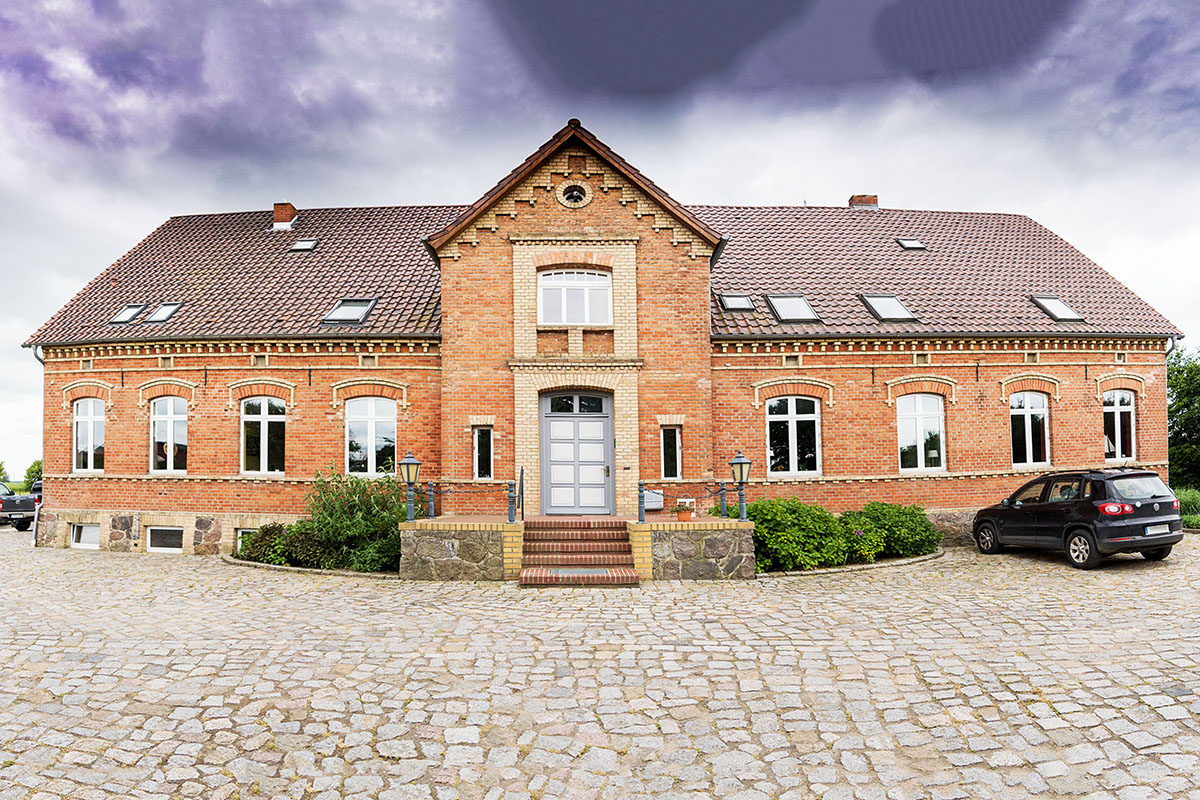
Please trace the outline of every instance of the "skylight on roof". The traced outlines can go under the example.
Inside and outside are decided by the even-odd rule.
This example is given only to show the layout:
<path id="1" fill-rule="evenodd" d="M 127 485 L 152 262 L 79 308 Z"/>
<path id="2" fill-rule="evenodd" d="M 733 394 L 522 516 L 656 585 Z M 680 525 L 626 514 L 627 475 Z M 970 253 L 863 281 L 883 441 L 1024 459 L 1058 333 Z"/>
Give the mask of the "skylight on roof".
<path id="1" fill-rule="evenodd" d="M 314 250 L 319 240 L 315 238 L 305 238 L 303 239 L 299 239 L 291 246 L 290 250 L 293 252 L 304 252 Z"/>
<path id="2" fill-rule="evenodd" d="M 127 304 L 112 318 L 110 319 L 110 323 L 128 323 L 140 313 L 146 306 L 146 304 Z"/>
<path id="3" fill-rule="evenodd" d="M 730 294 L 721 294 L 719 296 L 723 309 L 727 311 L 754 311 L 755 307 L 753 301 L 748 295 Z"/>
<path id="4" fill-rule="evenodd" d="M 914 316 L 895 295 L 871 294 L 873 295 L 862 295 L 862 299 L 872 314 L 882 321 L 900 321 L 915 320 Z"/>
<path id="5" fill-rule="evenodd" d="M 165 322 L 181 307 L 182 303 L 178 302 L 172 302 L 170 303 L 162 303 L 148 316 L 145 322 L 150 323 Z"/>
<path id="6" fill-rule="evenodd" d="M 323 321 L 329 323 L 362 323 L 375 305 L 376 299 L 343 299 L 325 316 Z"/>
<path id="7" fill-rule="evenodd" d="M 798 295 L 767 295 L 768 304 L 778 320 L 782 322 L 795 321 L 808 322 L 820 320 L 817 315 L 805 297 Z"/>
<path id="8" fill-rule="evenodd" d="M 925 250 L 926 248 L 925 244 L 920 239 L 900 237 L 895 240 L 904 250 Z"/>
<path id="9" fill-rule="evenodd" d="M 1031 300 L 1036 304 L 1049 316 L 1056 321 L 1081 322 L 1084 318 L 1057 296 L 1043 295 L 1041 296 L 1032 296 Z"/>

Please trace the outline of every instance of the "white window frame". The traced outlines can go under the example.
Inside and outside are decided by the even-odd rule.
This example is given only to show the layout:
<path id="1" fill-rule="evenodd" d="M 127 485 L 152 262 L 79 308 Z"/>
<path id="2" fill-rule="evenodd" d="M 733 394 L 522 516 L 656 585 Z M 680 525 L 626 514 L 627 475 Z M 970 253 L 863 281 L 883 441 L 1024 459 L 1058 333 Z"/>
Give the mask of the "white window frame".
<path id="1" fill-rule="evenodd" d="M 101 398 L 86 397 L 74 401 L 73 408 L 72 441 L 71 439 L 73 473 L 96 474 L 103 474 L 103 467 L 95 469 L 95 432 L 94 423 L 100 422 L 104 429 L 106 443 L 107 439 L 105 403 Z M 79 467 L 76 460 L 78 453 L 77 445 L 78 439 L 78 426 L 85 423 L 87 432 L 87 467 Z M 99 403 L 100 415 L 92 413 L 93 403 Z M 81 414 L 81 407 L 86 406 L 89 411 Z"/>
<path id="2" fill-rule="evenodd" d="M 71 526 L 71 532 L 70 547 L 73 549 L 99 549 L 99 542 L 100 528 L 99 524 L 80 524 L 78 523 Z M 78 535 L 84 527 L 94 527 L 97 531 L 97 541 L 94 543 L 84 543 L 77 541 Z"/>
<path id="3" fill-rule="evenodd" d="M 286 401 L 266 395 L 242 398 L 240 408 L 240 423 L 239 427 L 240 459 L 239 466 L 243 475 L 273 475 L 280 476 L 286 474 L 286 444 L 288 421 Z M 272 420 L 284 422 L 285 469 L 272 471 L 268 469 L 252 470 L 246 469 L 246 435 L 245 426 L 247 421 L 256 421 L 260 423 L 260 467 L 268 464 L 268 437 L 269 427 L 267 423 Z M 284 405 L 284 415 L 268 415 L 269 400 L 276 400 Z M 261 412 L 257 415 L 249 415 L 246 411 L 247 402 L 261 400 Z"/>
<path id="4" fill-rule="evenodd" d="M 945 417 L 945 398 L 935 393 L 911 393 L 897 398 L 897 464 L 900 472 L 908 474 L 925 472 L 930 473 L 945 472 L 947 468 L 947 447 Z M 901 462 L 901 454 L 902 444 L 900 438 L 902 431 L 902 421 L 908 419 L 916 419 L 918 424 L 918 467 L 902 467 Z M 922 423 L 931 419 L 937 419 L 940 443 L 940 466 L 928 467 L 926 463 L 927 456 L 924 446 L 924 435 L 927 430 Z M 914 413 L 904 413 L 901 409 L 901 400 L 907 397 L 919 398 L 930 397 L 938 398 L 940 412 L 935 416 L 919 410 L 920 400 L 918 400 L 918 411 Z"/>
<path id="5" fill-rule="evenodd" d="M 186 474 L 186 467 L 178 470 L 174 465 L 175 429 L 175 422 L 183 421 L 186 429 L 188 422 L 187 401 L 173 395 L 163 395 L 150 400 L 150 417 L 149 440 L 150 444 L 149 465 L 150 472 L 154 474 Z M 155 459 L 155 445 L 154 430 L 156 422 L 165 422 L 167 426 L 167 451 L 168 467 L 164 469 L 156 469 L 154 465 Z M 173 402 L 167 402 L 167 414 L 156 414 L 155 407 L 158 402 L 163 400 L 168 401 L 180 400 L 184 402 L 184 411 L 182 415 L 175 413 Z"/>
<path id="6" fill-rule="evenodd" d="M 168 321 L 182 306 L 183 302 L 163 302 L 145 320 L 146 323 L 160 323 Z"/>
<path id="7" fill-rule="evenodd" d="M 1105 457 L 1105 463 L 1123 463 L 1136 460 L 1137 454 L 1137 396 L 1133 391 L 1125 389 L 1113 389 L 1104 392 L 1102 399 L 1103 415 L 1107 415 L 1111 413 L 1116 416 L 1114 430 L 1117 438 L 1114 443 L 1117 456 L 1113 458 Z M 1119 416 L 1123 413 L 1130 413 L 1130 456 L 1121 456 L 1121 430 Z M 1117 399 L 1122 395 L 1128 396 L 1130 400 L 1127 410 L 1118 404 Z M 1108 399 L 1113 397 L 1113 404 L 1109 406 Z"/>
<path id="8" fill-rule="evenodd" d="M 175 526 L 155 525 L 146 527 L 146 545 L 147 552 L 157 553 L 182 554 L 184 549 L 183 537 L 186 533 L 184 529 Z M 155 547 L 151 545 L 153 530 L 172 531 L 179 531 L 181 535 L 181 543 L 179 548 Z"/>
<path id="9" fill-rule="evenodd" d="M 818 476 L 823 473 L 823 452 L 821 412 L 821 400 L 815 397 L 800 395 L 784 395 L 771 398 L 764 402 L 764 434 L 766 475 L 768 479 L 783 479 Z M 796 423 L 802 421 L 811 421 L 815 422 L 816 446 L 816 470 L 801 470 L 796 467 L 799 463 L 798 440 L 796 433 Z M 770 423 L 786 421 L 788 426 L 789 466 L 788 471 L 771 471 L 771 462 Z M 810 414 L 798 413 L 794 410 L 796 399 L 808 400 L 814 404 L 814 412 Z M 770 403 L 781 399 L 787 399 L 787 414 L 770 414 Z"/>
<path id="10" fill-rule="evenodd" d="M 613 282 L 611 273 L 597 270 L 571 269 L 573 270 L 555 270 L 538 273 L 537 280 L 537 317 L 539 326 L 552 327 L 612 327 L 614 315 Z M 584 290 L 584 321 L 571 321 L 566 318 L 566 293 L 569 288 Z M 547 289 L 559 291 L 563 316 L 562 320 L 547 320 L 545 316 L 544 301 L 544 294 Z M 592 305 L 591 294 L 597 291 L 604 291 L 607 296 L 607 320 L 591 320 Z M 573 282 L 565 276 L 585 275 L 604 278 L 603 284 L 597 283 Z"/>
<path id="11" fill-rule="evenodd" d="M 772 313 L 779 322 L 817 323 L 821 320 L 806 297 L 800 294 L 771 294 L 766 296 L 767 301 Z M 799 315 L 785 313 L 784 308 L 790 303 L 798 303 L 802 309 Z"/>
<path id="12" fill-rule="evenodd" d="M 916 316 L 896 294 L 872 293 L 860 296 L 870 313 L 880 322 L 917 322 Z M 895 302 L 905 314 L 900 316 L 886 315 L 883 310 L 873 301 L 890 301 Z"/>
<path id="13" fill-rule="evenodd" d="M 683 468 L 682 432 L 681 426 L 669 426 L 661 426 L 660 433 L 660 473 L 663 481 L 677 481 L 682 480 Z M 673 437 L 676 456 L 677 475 L 668 475 L 666 469 L 666 458 L 667 440 Z"/>
<path id="14" fill-rule="evenodd" d="M 397 428 L 397 405 L 394 399 L 378 396 L 361 396 L 345 400 L 344 451 L 344 474 L 370 478 L 396 474 L 396 463 L 391 472 L 379 472 L 375 445 L 378 422 L 391 422 L 395 432 Z M 368 472 L 350 472 L 350 426 L 351 422 L 367 422 L 367 436 L 369 447 L 367 455 L 368 465 Z M 351 414 L 351 404 L 357 400 L 367 400 L 369 410 L 366 415 Z M 375 412 L 375 403 L 378 399 L 390 402 L 392 411 L 390 415 L 380 415 Z M 393 460 L 398 462 L 400 455 Z"/>
<path id="15" fill-rule="evenodd" d="M 481 425 L 472 427 L 472 479 L 479 481 L 495 481 L 495 438 L 493 426 L 487 425 Z M 486 477 L 479 474 L 479 433 L 485 429 L 488 433 L 490 446 L 489 473 Z"/>
<path id="16" fill-rule="evenodd" d="M 1052 462 L 1050 447 L 1051 438 L 1050 431 L 1051 424 L 1049 395 L 1043 392 L 1028 391 L 1014 393 L 1009 397 L 1010 425 L 1009 437 L 1011 449 L 1012 419 L 1019 416 L 1025 417 L 1025 443 L 1027 456 L 1033 453 L 1033 434 L 1032 417 L 1039 412 L 1045 416 L 1044 441 L 1043 446 L 1045 461 L 1035 461 L 1017 462 L 1014 453 L 1013 464 L 1016 469 L 1034 468 L 1049 466 Z M 1041 409 L 1031 408 L 1028 401 L 1033 395 L 1043 398 L 1044 405 Z M 1025 397 L 1024 408 L 1012 408 L 1012 401 L 1019 396 Z"/>
<path id="17" fill-rule="evenodd" d="M 235 538 L 233 555 L 236 557 L 240 551 L 243 538 L 246 534 L 258 533 L 259 528 L 235 528 Z"/>

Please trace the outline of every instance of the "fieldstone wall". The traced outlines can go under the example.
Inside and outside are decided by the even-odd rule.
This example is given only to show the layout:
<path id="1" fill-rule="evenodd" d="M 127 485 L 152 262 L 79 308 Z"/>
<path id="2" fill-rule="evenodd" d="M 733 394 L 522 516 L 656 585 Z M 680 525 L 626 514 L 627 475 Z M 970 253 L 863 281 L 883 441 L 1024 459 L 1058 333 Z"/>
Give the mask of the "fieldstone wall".
<path id="1" fill-rule="evenodd" d="M 399 571 L 400 579 L 440 581 L 454 580 L 477 581 L 499 581 L 504 579 L 504 543 L 506 531 L 512 526 L 500 523 L 455 523 L 435 519 L 401 524 L 401 554 Z"/>
<path id="2" fill-rule="evenodd" d="M 940 511 L 934 510 L 925 512 L 936 530 L 943 534 L 943 547 L 955 547 L 960 546 L 969 547 L 974 546 L 972 534 L 972 525 L 976 510 L 946 510 Z"/>
<path id="3" fill-rule="evenodd" d="M 133 540 L 134 536 L 133 525 L 134 519 L 133 515 L 112 515 L 108 533 L 108 550 L 116 552 L 130 552 L 133 547 Z"/>
<path id="4" fill-rule="evenodd" d="M 58 546 L 58 538 L 59 524 L 58 515 L 54 512 L 48 512 L 43 509 L 38 516 L 35 531 L 35 547 L 51 547 Z"/>
<path id="5" fill-rule="evenodd" d="M 652 577 L 656 579 L 677 580 L 752 580 L 755 576 L 755 565 L 753 535 L 754 523 L 705 518 L 690 522 L 629 523 L 630 538 L 636 550 L 638 540 L 649 538 L 652 562 Z"/>
<path id="6" fill-rule="evenodd" d="M 222 525 L 219 519 L 212 517 L 196 517 L 193 535 L 193 554 L 198 555 L 219 555 L 222 536 Z"/>

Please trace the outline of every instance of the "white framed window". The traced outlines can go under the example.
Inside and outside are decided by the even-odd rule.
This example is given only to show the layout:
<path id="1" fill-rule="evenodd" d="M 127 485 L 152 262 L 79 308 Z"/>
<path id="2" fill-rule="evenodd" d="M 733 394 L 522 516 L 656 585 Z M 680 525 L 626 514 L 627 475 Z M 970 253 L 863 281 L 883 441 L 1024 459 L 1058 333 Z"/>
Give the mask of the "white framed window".
<path id="1" fill-rule="evenodd" d="M 1030 298 L 1045 313 L 1056 321 L 1077 322 L 1084 321 L 1082 316 L 1058 296 L 1048 295 L 1035 295 Z"/>
<path id="2" fill-rule="evenodd" d="M 244 528 L 237 528 L 235 531 L 235 544 L 233 556 L 237 556 L 240 552 L 245 537 L 257 533 L 258 529 Z"/>
<path id="3" fill-rule="evenodd" d="M 755 304 L 749 295 L 737 294 L 721 294 L 719 297 L 722 308 L 726 311 L 752 311 L 756 310 Z"/>
<path id="4" fill-rule="evenodd" d="M 74 524 L 71 529 L 71 538 L 70 547 L 80 549 L 99 549 L 99 534 L 100 526 L 97 524 Z"/>
<path id="5" fill-rule="evenodd" d="M 329 311 L 323 319 L 324 323 L 343 324 L 362 324 L 375 306 L 377 300 L 373 298 L 360 298 L 358 299 L 340 299 L 333 309 Z"/>
<path id="6" fill-rule="evenodd" d="M 183 553 L 183 528 L 149 527 L 147 533 L 147 551 L 159 553 Z"/>
<path id="7" fill-rule="evenodd" d="M 151 437 L 151 472 L 185 472 L 187 467 L 188 427 L 187 402 L 182 398 L 171 396 L 162 396 L 151 401 L 150 433 Z"/>
<path id="8" fill-rule="evenodd" d="M 346 401 L 346 470 L 348 474 L 375 476 L 396 473 L 396 427 L 397 409 L 395 400 L 379 397 L 360 397 Z"/>
<path id="9" fill-rule="evenodd" d="M 74 402 L 74 472 L 102 472 L 104 467 L 105 441 L 105 409 L 103 400 L 96 398 L 83 398 Z"/>
<path id="10" fill-rule="evenodd" d="M 1043 466 L 1050 464 L 1049 447 L 1049 428 L 1048 395 L 1038 392 L 1018 392 L 1010 396 L 1010 422 L 1013 462 L 1014 466 Z"/>
<path id="11" fill-rule="evenodd" d="M 473 478 L 477 480 L 491 480 L 494 476 L 494 461 L 493 430 L 491 426 L 477 426 L 472 429 L 473 447 Z"/>
<path id="12" fill-rule="evenodd" d="M 821 463 L 820 440 L 820 401 L 815 398 L 799 396 L 785 396 L 768 400 L 766 404 L 767 470 L 769 476 L 782 476 L 819 473 Z"/>
<path id="13" fill-rule="evenodd" d="M 897 398 L 900 471 L 945 470 L 944 415 L 944 400 L 939 394 L 908 394 Z"/>
<path id="14" fill-rule="evenodd" d="M 243 400 L 241 405 L 242 447 L 242 472 L 254 474 L 284 474 L 285 465 L 286 407 L 284 401 L 273 397 L 251 397 Z"/>
<path id="15" fill-rule="evenodd" d="M 682 476 L 682 459 L 681 428 L 676 426 L 663 426 L 661 430 L 661 462 L 662 470 L 661 475 L 664 480 L 679 480 Z"/>
<path id="16" fill-rule="evenodd" d="M 128 323 L 138 315 L 142 310 L 146 308 L 146 304 L 142 303 L 134 303 L 132 304 L 127 304 L 110 319 L 110 324 L 121 324 Z"/>
<path id="17" fill-rule="evenodd" d="M 777 320 L 784 322 L 794 321 L 801 322 L 812 322 L 819 321 L 818 316 L 806 298 L 800 295 L 767 295 L 767 300 L 770 307 Z"/>
<path id="18" fill-rule="evenodd" d="M 145 321 L 149 323 L 165 322 L 171 318 L 178 309 L 182 306 L 182 302 L 167 302 L 161 304 L 149 315 Z"/>
<path id="19" fill-rule="evenodd" d="M 1103 394 L 1103 410 L 1105 457 L 1106 461 L 1123 461 L 1135 458 L 1135 398 L 1133 392 L 1126 390 L 1109 390 Z"/>
<path id="20" fill-rule="evenodd" d="M 612 324 L 612 296 L 611 275 L 605 272 L 581 270 L 562 270 L 539 273 L 538 278 L 538 325 L 599 325 L 606 326 Z"/>
<path id="21" fill-rule="evenodd" d="M 905 321 L 914 320 L 915 317 L 896 295 L 884 294 L 865 294 L 861 296 L 869 311 L 880 321 Z"/>

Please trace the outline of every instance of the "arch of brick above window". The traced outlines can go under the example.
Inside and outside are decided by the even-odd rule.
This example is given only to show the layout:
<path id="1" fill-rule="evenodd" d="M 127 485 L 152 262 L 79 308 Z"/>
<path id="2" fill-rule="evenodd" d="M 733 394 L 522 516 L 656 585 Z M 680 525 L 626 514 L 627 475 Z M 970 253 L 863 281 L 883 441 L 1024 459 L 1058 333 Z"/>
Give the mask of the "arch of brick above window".
<path id="1" fill-rule="evenodd" d="M 384 397 L 396 401 L 398 408 L 407 409 L 410 405 L 407 397 L 408 385 L 382 378 L 359 378 L 345 380 L 332 384 L 332 395 L 331 407 L 337 408 L 348 400 L 359 397 Z"/>
<path id="2" fill-rule="evenodd" d="M 106 409 L 112 408 L 112 393 L 113 385 L 97 379 L 87 378 L 74 381 L 64 386 L 62 390 L 63 397 L 62 406 L 64 410 L 70 409 L 76 400 L 87 398 L 94 398 L 104 400 Z"/>
<path id="3" fill-rule="evenodd" d="M 894 379 L 886 382 L 887 392 L 887 402 L 889 406 L 894 404 L 896 398 L 905 395 L 919 393 L 937 394 L 942 396 L 952 404 L 956 404 L 956 380 L 944 377 L 929 375 L 913 375 Z"/>
<path id="4" fill-rule="evenodd" d="M 585 250 L 564 250 L 543 252 L 534 255 L 531 259 L 536 272 L 542 272 L 562 269 L 563 270 L 580 269 L 612 272 L 614 261 L 613 253 L 604 252 L 596 252 Z"/>
<path id="5" fill-rule="evenodd" d="M 248 397 L 261 396 L 269 396 L 285 401 L 289 407 L 295 407 L 295 390 L 296 384 L 278 379 L 261 377 L 235 381 L 229 385 L 229 395 L 228 408 L 234 408 L 238 402 Z"/>
<path id="6" fill-rule="evenodd" d="M 144 408 L 147 402 L 161 396 L 169 395 L 185 399 L 191 407 L 194 403 L 194 395 L 197 383 L 176 378 L 156 378 L 138 385 L 138 408 Z"/>
<path id="7" fill-rule="evenodd" d="M 1061 401 L 1060 380 L 1051 376 L 1038 373 L 1023 373 L 1005 378 L 999 382 L 1002 403 L 1008 405 L 1012 394 L 1023 392 L 1038 392 L 1052 397 L 1057 401 Z"/>
<path id="8" fill-rule="evenodd" d="M 1114 372 L 1095 378 L 1096 384 L 1096 400 L 1102 403 L 1104 393 L 1111 390 L 1118 389 L 1132 391 L 1140 397 L 1144 392 L 1146 380 L 1143 376 L 1127 372 Z"/>
<path id="9" fill-rule="evenodd" d="M 754 392 L 753 406 L 757 408 L 761 407 L 764 401 L 785 395 L 792 396 L 805 396 L 814 397 L 824 402 L 826 406 L 832 407 L 835 403 L 834 394 L 834 385 L 826 381 L 814 378 L 786 377 L 788 378 L 776 378 L 757 382 L 750 385 Z"/>

